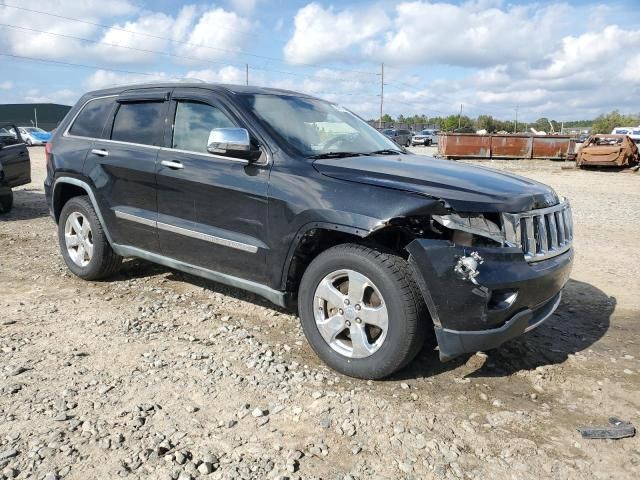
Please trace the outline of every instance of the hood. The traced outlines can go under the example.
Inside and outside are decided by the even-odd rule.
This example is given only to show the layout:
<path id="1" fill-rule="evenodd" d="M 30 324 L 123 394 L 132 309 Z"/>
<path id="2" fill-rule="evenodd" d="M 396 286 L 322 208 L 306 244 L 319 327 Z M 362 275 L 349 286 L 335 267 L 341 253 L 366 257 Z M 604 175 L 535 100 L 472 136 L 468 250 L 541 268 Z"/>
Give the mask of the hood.
<path id="1" fill-rule="evenodd" d="M 541 183 L 519 176 L 473 165 L 419 155 L 408 154 L 404 155 L 365 156 L 315 160 L 314 166 L 320 173 L 330 177 L 352 182 L 391 188 L 421 194 L 444 201 L 457 212 L 507 212 L 514 213 L 552 206 L 559 202 L 557 195 L 551 188 Z"/>

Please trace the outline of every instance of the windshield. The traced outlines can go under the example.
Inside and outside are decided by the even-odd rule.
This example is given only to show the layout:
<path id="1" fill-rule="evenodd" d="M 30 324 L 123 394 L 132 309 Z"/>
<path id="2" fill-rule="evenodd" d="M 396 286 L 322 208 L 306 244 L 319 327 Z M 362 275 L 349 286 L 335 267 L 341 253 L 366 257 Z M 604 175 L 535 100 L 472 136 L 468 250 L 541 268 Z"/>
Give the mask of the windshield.
<path id="1" fill-rule="evenodd" d="M 30 133 L 46 133 L 44 130 L 36 127 L 24 127 L 23 129 Z"/>
<path id="2" fill-rule="evenodd" d="M 275 131 L 279 137 L 302 155 L 306 157 L 328 154 L 335 152 L 348 152 L 358 154 L 368 154 L 379 151 L 394 150 L 400 152 L 401 148 L 357 116 L 346 109 L 324 101 L 311 98 L 286 95 L 256 94 L 244 94 L 243 99 L 249 108 Z"/>

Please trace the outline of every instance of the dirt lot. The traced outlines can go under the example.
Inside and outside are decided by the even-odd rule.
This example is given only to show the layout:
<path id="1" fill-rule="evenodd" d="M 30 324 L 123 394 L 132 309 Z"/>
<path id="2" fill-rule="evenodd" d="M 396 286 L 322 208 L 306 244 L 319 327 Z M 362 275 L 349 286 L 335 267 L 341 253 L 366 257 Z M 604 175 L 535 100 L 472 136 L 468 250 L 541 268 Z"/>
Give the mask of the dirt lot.
<path id="1" fill-rule="evenodd" d="M 69 274 L 59 254 L 55 226 L 47 213 L 42 187 L 44 168 L 42 148 L 31 149 L 34 182 L 16 192 L 15 210 L 0 221 L 0 477 L 43 479 L 168 478 L 479 479 L 529 479 L 638 478 L 640 470 L 640 437 L 621 440 L 582 440 L 575 427 L 586 424 L 605 424 L 612 415 L 640 424 L 640 312 L 638 244 L 639 233 L 640 173 L 561 170 L 560 163 L 500 161 L 483 163 L 547 182 L 572 201 L 576 226 L 576 264 L 558 312 L 542 326 L 498 350 L 441 364 L 434 351 L 423 351 L 409 367 L 388 381 L 368 382 L 342 377 L 324 367 L 306 344 L 296 317 L 248 294 L 138 260 L 127 261 L 120 275 L 108 282 L 86 283 Z"/>

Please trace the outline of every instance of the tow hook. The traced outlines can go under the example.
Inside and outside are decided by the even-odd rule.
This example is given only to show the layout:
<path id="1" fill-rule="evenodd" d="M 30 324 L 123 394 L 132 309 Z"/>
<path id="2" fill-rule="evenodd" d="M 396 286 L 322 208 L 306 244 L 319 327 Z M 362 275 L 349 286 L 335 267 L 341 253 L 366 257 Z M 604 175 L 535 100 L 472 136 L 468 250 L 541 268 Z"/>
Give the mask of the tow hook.
<path id="1" fill-rule="evenodd" d="M 460 257 L 454 268 L 454 272 L 458 274 L 462 279 L 471 281 L 475 286 L 480 286 L 476 279 L 479 274 L 478 267 L 484 261 L 477 251 L 471 253 L 467 256 Z"/>

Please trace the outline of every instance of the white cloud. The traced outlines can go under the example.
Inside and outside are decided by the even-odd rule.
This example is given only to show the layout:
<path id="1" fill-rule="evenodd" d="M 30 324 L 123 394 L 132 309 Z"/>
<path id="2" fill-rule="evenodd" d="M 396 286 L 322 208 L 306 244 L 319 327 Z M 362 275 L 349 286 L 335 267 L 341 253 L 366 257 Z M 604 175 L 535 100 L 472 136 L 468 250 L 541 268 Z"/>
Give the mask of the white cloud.
<path id="1" fill-rule="evenodd" d="M 152 36 L 140 35 L 136 33 L 166 32 L 170 31 L 175 22 L 173 18 L 161 13 L 152 13 L 142 16 L 137 20 L 114 25 L 111 29 L 107 30 L 99 40 L 100 44 L 89 47 L 92 51 L 92 57 L 96 57 L 100 60 L 118 63 L 150 63 L 155 59 L 156 55 L 150 55 L 147 51 L 166 51 L 170 46 L 170 41 L 160 38 L 161 34 Z M 114 45 L 122 46 L 130 48 L 119 48 Z"/>
<path id="2" fill-rule="evenodd" d="M 208 69 L 190 71 L 184 76 L 188 79 L 200 80 L 211 83 L 243 84 L 246 80 L 246 72 L 238 68 L 231 66 L 227 66 L 218 70 Z"/>
<path id="3" fill-rule="evenodd" d="M 563 4 L 520 6 L 492 6 L 493 2 L 466 2 L 459 5 L 421 1 L 401 3 L 397 6 L 393 29 L 384 38 L 369 45 L 366 53 L 382 57 L 385 61 L 400 64 L 419 64 L 431 62 L 469 67 L 488 66 L 520 60 L 537 61 L 547 54 L 550 44 L 557 40 L 570 24 L 572 9 Z"/>
<path id="4" fill-rule="evenodd" d="M 245 15 L 247 15 L 253 12 L 257 5 L 261 0 L 231 0 L 230 2 L 234 10 L 239 12 Z"/>
<path id="5" fill-rule="evenodd" d="M 214 60 L 229 56 L 232 51 L 239 49 L 251 29 L 251 22 L 235 13 L 219 8 L 209 10 L 202 14 L 193 27 L 191 32 L 183 40 L 189 43 L 189 47 L 181 46 L 180 50 L 190 56 L 205 60 Z"/>
<path id="6" fill-rule="evenodd" d="M 74 104 L 81 95 L 81 92 L 69 89 L 62 89 L 44 93 L 37 89 L 31 89 L 24 93 L 22 101 L 26 103 L 45 103 Z"/>
<path id="7" fill-rule="evenodd" d="M 350 52 L 351 47 L 358 46 L 375 36 L 385 29 L 389 23 L 389 18 L 383 9 L 379 6 L 364 8 L 358 11 L 350 10 L 344 10 L 336 13 L 332 7 L 326 9 L 316 3 L 311 3 L 298 11 L 294 20 L 295 31 L 292 37 L 287 43 L 284 48 L 285 59 L 292 64 L 312 63 L 317 62 L 342 60 L 354 54 Z"/>
<path id="8" fill-rule="evenodd" d="M 69 1 L 56 1 L 46 9 L 61 15 L 82 19 L 85 23 L 66 20 L 38 14 L 26 15 L 19 10 L 6 8 L 0 9 L 0 23 L 14 25 L 20 28 L 0 28 L 0 49 L 16 55 L 76 62 L 88 62 L 105 65 L 122 64 L 149 64 L 164 58 L 170 58 L 176 64 L 197 64 L 207 60 L 214 60 L 229 57 L 243 45 L 252 26 L 250 21 L 234 12 L 230 12 L 218 7 L 185 6 L 174 16 L 155 11 L 139 10 L 125 0 L 110 2 L 89 0 L 78 3 Z M 179 60 L 180 56 L 194 57 L 198 60 Z M 110 25 L 108 29 L 97 27 L 96 23 Z M 124 15 L 130 17 L 122 21 L 117 20 Z"/>
<path id="9" fill-rule="evenodd" d="M 13 88 L 14 84 L 12 81 L 7 81 L 0 82 L 0 90 L 9 90 Z"/>
<path id="10" fill-rule="evenodd" d="M 84 81 L 85 90 L 96 90 L 110 87 L 118 85 L 122 85 L 162 81 L 175 81 L 179 79 L 164 72 L 152 72 L 145 75 L 130 73 L 124 73 L 102 70 L 97 70 Z"/>

